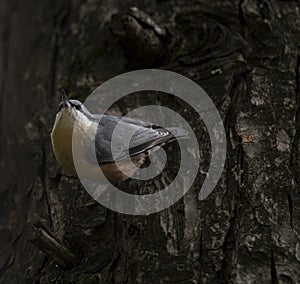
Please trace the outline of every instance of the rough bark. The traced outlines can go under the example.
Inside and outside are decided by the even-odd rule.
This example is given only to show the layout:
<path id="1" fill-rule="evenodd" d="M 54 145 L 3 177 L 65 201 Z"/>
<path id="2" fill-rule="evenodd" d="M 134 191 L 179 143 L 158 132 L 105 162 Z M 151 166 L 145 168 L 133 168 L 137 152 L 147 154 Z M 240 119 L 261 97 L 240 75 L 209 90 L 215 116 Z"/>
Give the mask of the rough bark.
<path id="1" fill-rule="evenodd" d="M 299 118 L 300 90 L 300 36 L 300 5 L 297 1 L 249 0 L 131 1 L 114 0 L 92 1 L 78 0 L 46 1 L 32 1 L 2 0 L 0 4 L 0 116 L 1 197 L 0 226 L 1 242 L 0 265 L 0 283 L 239 283 L 300 283 L 300 189 L 299 185 L 300 147 Z M 199 201 L 198 196 L 204 176 L 202 171 L 188 193 L 177 203 L 167 210 L 148 216 L 133 217 L 112 212 L 101 206 L 82 207 L 90 198 L 76 179 L 62 175 L 52 153 L 49 136 L 58 102 L 57 89 L 63 87 L 74 97 L 81 99 L 102 82 L 116 75 L 135 68 L 133 62 L 125 56 L 124 47 L 116 33 L 120 30 L 115 20 L 131 6 L 136 6 L 151 15 L 156 22 L 169 27 L 183 42 L 166 56 L 164 64 L 151 62 L 150 67 L 171 70 L 187 76 L 201 85 L 217 105 L 225 124 L 228 142 L 227 166 L 217 187 L 207 200 Z M 209 164 L 209 140 L 204 126 L 190 109 L 185 116 L 194 128 L 201 143 L 201 156 L 204 170 Z M 39 250 L 35 239 L 37 232 L 31 225 L 42 219 L 47 237 L 58 251 L 54 257 Z M 119 103 L 115 108 L 120 114 L 136 106 L 154 102 L 153 98 L 138 96 Z M 156 190 L 155 183 L 128 181 L 123 186 L 134 192 Z M 166 94 L 154 98 L 160 103 L 182 112 L 182 105 Z M 90 227 L 97 227 L 97 236 L 92 238 L 84 234 Z M 70 253 L 70 258 L 54 261 L 61 258 L 61 251 Z M 176 159 L 176 149 L 169 154 Z"/>

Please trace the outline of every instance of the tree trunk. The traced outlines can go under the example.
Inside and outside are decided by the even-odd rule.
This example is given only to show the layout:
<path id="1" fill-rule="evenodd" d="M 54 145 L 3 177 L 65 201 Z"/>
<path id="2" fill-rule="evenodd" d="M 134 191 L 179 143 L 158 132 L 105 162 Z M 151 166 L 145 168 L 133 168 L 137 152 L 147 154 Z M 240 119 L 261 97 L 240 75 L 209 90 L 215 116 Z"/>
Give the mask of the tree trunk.
<path id="1" fill-rule="evenodd" d="M 300 283 L 300 193 L 299 189 L 300 139 L 298 109 L 300 102 L 300 48 L 300 5 L 297 1 L 249 0 L 124 1 L 120 0 L 89 1 L 85 0 L 39 1 L 2 0 L 0 4 L 0 89 L 1 201 L 0 220 L 1 240 L 0 271 L 1 283 L 275 283 Z M 198 198 L 204 176 L 202 171 L 189 191 L 180 201 L 164 211 L 147 216 L 130 216 L 113 212 L 99 205 L 83 206 L 90 198 L 77 179 L 62 174 L 52 152 L 49 133 L 52 127 L 58 102 L 57 89 L 64 87 L 73 98 L 83 99 L 101 83 L 117 75 L 133 69 L 149 67 L 175 71 L 192 79 L 205 89 L 216 105 L 224 121 L 228 144 L 226 165 L 218 185 L 210 196 L 201 202 Z M 152 17 L 159 25 L 168 27 L 172 37 L 158 63 L 146 58 L 153 56 L 148 49 L 135 63 L 116 34 L 120 31 L 119 18 L 130 6 L 137 6 Z M 210 158 L 210 146 L 204 125 L 192 110 L 188 109 L 186 117 L 193 127 L 201 145 L 201 166 L 208 169 Z M 153 98 L 146 96 L 132 96 L 115 105 L 114 111 L 121 114 L 135 107 L 153 102 Z M 129 180 L 121 186 L 133 192 L 157 190 L 155 183 Z M 183 106 L 171 96 L 161 94 L 154 99 L 183 113 Z M 176 160 L 176 146 L 168 154 Z M 89 236 L 85 233 L 92 227 L 95 235 Z M 174 37 L 180 40 L 170 49 Z M 172 175 L 172 164 L 167 166 Z"/>

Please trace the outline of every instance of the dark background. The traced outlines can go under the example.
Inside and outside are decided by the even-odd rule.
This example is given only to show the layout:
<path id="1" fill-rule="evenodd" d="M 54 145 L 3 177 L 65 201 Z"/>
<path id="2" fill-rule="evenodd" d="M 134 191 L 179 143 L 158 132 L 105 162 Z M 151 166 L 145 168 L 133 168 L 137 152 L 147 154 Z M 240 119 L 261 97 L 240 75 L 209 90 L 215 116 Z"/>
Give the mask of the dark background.
<path id="1" fill-rule="evenodd" d="M 299 74 L 300 5 L 298 1 L 246 0 L 187 1 L 61 0 L 26 1 L 2 0 L 0 4 L 0 184 L 0 239 L 0 283 L 300 283 L 300 269 L 299 120 L 298 110 L 300 101 Z M 204 202 L 197 199 L 203 179 L 203 171 L 185 197 L 170 208 L 154 215 L 135 217 L 114 213 L 101 206 L 82 207 L 90 198 L 76 179 L 62 175 L 53 155 L 49 137 L 59 99 L 57 89 L 65 88 L 70 97 L 83 99 L 97 86 L 111 77 L 137 68 L 161 68 L 174 71 L 191 78 L 205 89 L 217 106 L 224 121 L 228 140 L 228 156 L 223 175 L 213 193 Z M 135 32 L 130 30 L 125 33 L 119 17 L 135 5 L 151 16 L 157 24 L 169 30 L 168 38 L 158 38 L 150 27 L 144 26 Z M 141 96 L 137 98 L 129 97 L 115 106 L 114 112 L 121 114 L 137 106 L 155 101 L 183 112 L 185 108 L 170 96 L 162 95 L 153 99 Z M 194 128 L 201 146 L 204 168 L 209 165 L 209 143 L 204 126 L 190 109 L 185 115 Z M 135 192 L 156 190 L 155 184 L 129 181 L 123 186 Z M 154 49 L 143 35 L 153 35 L 157 45 Z M 61 246 L 46 247 L 52 236 Z M 85 232 L 91 227 L 94 234 L 88 237 Z M 176 156 L 176 147 L 170 150 L 171 157 Z M 41 236 L 45 232 L 46 242 Z"/>

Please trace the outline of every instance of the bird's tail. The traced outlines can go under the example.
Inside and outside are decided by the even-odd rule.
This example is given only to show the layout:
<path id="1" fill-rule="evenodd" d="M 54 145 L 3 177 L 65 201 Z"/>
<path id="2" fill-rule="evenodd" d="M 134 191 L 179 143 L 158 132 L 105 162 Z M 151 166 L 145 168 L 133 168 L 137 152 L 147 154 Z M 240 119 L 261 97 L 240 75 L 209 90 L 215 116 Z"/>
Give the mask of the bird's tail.
<path id="1" fill-rule="evenodd" d="M 165 128 L 173 134 L 173 139 L 188 139 L 189 137 L 189 132 L 186 130 L 182 128 L 176 127 L 172 127 L 168 128 Z"/>

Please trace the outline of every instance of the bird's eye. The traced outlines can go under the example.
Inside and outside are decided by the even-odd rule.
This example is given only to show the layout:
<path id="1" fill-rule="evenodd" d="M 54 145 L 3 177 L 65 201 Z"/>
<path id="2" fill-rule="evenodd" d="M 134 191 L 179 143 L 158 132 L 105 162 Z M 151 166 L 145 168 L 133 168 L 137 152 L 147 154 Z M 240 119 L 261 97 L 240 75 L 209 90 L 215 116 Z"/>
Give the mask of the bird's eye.
<path id="1" fill-rule="evenodd" d="M 79 105 L 75 105 L 75 107 L 77 110 L 81 110 L 81 106 Z"/>

